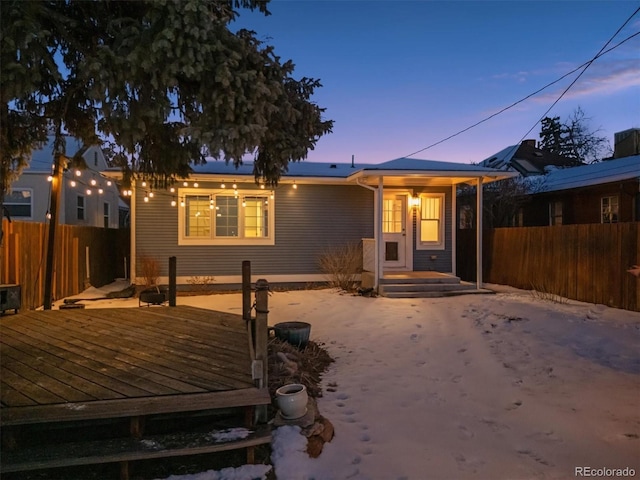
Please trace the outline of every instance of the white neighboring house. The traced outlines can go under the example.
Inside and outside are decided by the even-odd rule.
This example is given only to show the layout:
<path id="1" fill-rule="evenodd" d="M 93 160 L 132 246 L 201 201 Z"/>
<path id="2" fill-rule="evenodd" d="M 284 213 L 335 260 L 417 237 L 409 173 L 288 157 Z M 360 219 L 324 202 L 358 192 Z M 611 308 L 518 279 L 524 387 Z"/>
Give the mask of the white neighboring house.
<path id="1" fill-rule="evenodd" d="M 118 187 L 115 182 L 102 176 L 100 172 L 106 170 L 108 166 L 102 149 L 98 145 L 84 146 L 77 138 L 67 137 L 65 156 L 70 159 L 80 152 L 87 167 L 80 169 L 70 168 L 64 170 L 61 188 L 58 216 L 58 223 L 63 224 L 89 226 L 108 228 L 119 228 L 120 210 L 129 208 L 120 199 Z M 50 209 L 51 183 L 49 179 L 53 169 L 53 138 L 51 135 L 48 142 L 40 150 L 34 151 L 29 165 L 12 185 L 4 200 L 4 204 L 13 220 L 45 223 Z"/>

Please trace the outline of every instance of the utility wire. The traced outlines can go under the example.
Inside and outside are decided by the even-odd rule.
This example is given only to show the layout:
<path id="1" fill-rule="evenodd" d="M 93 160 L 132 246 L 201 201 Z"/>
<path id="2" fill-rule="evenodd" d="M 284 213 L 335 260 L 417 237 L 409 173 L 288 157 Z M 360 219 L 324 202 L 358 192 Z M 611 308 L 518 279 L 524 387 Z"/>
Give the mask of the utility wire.
<path id="1" fill-rule="evenodd" d="M 638 8 L 615 33 L 592 59 L 584 63 L 567 73 L 530 94 L 483 119 L 447 137 L 405 156 L 407 158 L 422 152 L 443 143 L 484 123 L 536 95 L 564 79 L 582 68 L 582 71 L 545 113 L 531 128 L 522 138 L 517 145 L 518 147 L 521 142 L 558 102 L 577 81 L 591 64 L 600 57 L 612 51 L 633 38 L 640 35 L 640 31 L 631 35 L 612 47 L 606 50 L 605 49 L 615 37 L 638 12 L 640 8 Z"/>
<path id="2" fill-rule="evenodd" d="M 518 148 L 521 143 L 529 134 L 548 114 L 580 78 L 591 65 L 603 52 L 618 34 L 636 14 L 640 11 L 640 6 L 618 29 L 610 39 L 605 44 L 596 55 L 588 62 L 586 64 L 582 70 L 545 112 L 520 139 L 516 145 L 512 149 L 512 151 Z M 636 35 L 640 33 L 639 31 Z M 509 154 L 511 154 L 510 150 Z"/>

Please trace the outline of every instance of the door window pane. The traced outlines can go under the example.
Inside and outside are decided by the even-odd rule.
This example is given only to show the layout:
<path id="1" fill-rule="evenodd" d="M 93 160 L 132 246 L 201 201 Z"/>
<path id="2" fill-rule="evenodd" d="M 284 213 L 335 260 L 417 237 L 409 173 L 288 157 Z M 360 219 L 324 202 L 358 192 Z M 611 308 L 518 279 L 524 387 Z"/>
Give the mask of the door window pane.
<path id="1" fill-rule="evenodd" d="M 400 199 L 383 199 L 383 233 L 402 233 L 403 229 L 403 201 Z"/>

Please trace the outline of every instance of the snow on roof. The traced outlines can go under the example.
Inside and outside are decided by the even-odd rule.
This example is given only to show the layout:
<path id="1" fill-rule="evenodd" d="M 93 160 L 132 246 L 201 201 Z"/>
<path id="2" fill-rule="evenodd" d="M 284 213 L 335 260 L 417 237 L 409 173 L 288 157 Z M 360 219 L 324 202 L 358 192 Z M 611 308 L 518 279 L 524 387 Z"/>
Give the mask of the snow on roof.
<path id="1" fill-rule="evenodd" d="M 499 169 L 504 168 L 507 166 L 518 149 L 519 145 L 512 145 L 507 147 L 493 155 L 483 160 L 478 164 L 484 167 L 495 168 Z"/>
<path id="2" fill-rule="evenodd" d="M 357 164 L 353 166 L 349 163 L 325 163 L 304 161 L 300 162 L 290 162 L 288 170 L 283 176 L 296 177 L 323 177 L 346 178 L 355 173 L 362 171 L 421 171 L 425 172 L 434 171 L 459 172 L 495 172 L 495 169 L 474 165 L 440 161 L 405 158 L 400 158 L 377 164 Z M 253 162 L 245 162 L 236 169 L 231 163 L 228 164 L 222 160 L 210 159 L 206 164 L 193 167 L 193 174 L 209 174 L 247 176 L 253 176 Z"/>
<path id="3" fill-rule="evenodd" d="M 289 162 L 288 167 L 288 171 L 282 176 L 305 177 L 328 177 L 345 178 L 353 173 L 362 169 L 365 165 L 359 164 L 354 167 L 349 163 L 323 163 L 302 161 L 300 162 Z M 197 165 L 192 167 L 194 174 L 213 174 L 224 175 L 253 176 L 253 162 L 245 162 L 237 168 L 231 163 L 227 163 L 223 160 L 217 160 L 210 158 L 205 165 Z"/>
<path id="4" fill-rule="evenodd" d="M 444 171 L 467 172 L 478 172 L 487 171 L 494 172 L 495 170 L 483 166 L 431 160 L 427 160 L 407 158 L 399 158 L 379 164 L 363 167 L 362 170 L 399 170 L 422 171 Z"/>
<path id="5" fill-rule="evenodd" d="M 554 170 L 546 175 L 542 192 L 548 192 L 597 185 L 636 178 L 640 178 L 640 155 L 639 155 L 604 161 L 588 165 Z"/>

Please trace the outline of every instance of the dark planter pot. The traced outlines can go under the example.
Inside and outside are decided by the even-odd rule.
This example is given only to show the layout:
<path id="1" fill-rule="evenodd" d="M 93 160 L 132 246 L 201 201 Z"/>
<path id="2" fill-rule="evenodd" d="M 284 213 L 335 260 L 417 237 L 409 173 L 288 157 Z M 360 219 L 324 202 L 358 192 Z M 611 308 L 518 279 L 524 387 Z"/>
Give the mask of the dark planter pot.
<path id="1" fill-rule="evenodd" d="M 311 326 L 309 323 L 301 322 L 284 322 L 273 325 L 272 329 L 276 337 L 281 340 L 285 341 L 299 349 L 304 349 L 306 346 L 309 340 Z"/>
<path id="2" fill-rule="evenodd" d="M 153 288 L 140 292 L 139 299 L 140 304 L 144 303 L 148 305 L 161 305 L 167 301 L 167 296 L 166 292 L 162 290 L 158 291 L 157 289 Z"/>

